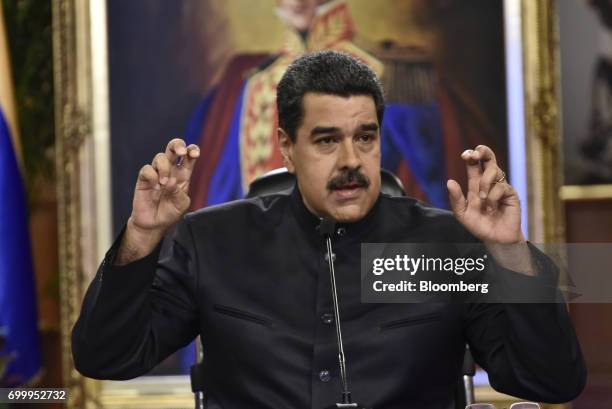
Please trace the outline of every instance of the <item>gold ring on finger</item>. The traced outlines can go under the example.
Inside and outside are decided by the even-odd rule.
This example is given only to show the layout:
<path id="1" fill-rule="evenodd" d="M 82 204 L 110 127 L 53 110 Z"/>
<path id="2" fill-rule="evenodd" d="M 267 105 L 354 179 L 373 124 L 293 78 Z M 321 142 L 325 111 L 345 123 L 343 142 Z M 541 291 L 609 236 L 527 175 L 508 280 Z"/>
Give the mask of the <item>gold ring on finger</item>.
<path id="1" fill-rule="evenodd" d="M 502 183 L 506 182 L 506 175 L 504 171 L 502 170 L 501 169 L 502 174 L 503 175 L 496 180 L 495 179 L 495 183 Z"/>

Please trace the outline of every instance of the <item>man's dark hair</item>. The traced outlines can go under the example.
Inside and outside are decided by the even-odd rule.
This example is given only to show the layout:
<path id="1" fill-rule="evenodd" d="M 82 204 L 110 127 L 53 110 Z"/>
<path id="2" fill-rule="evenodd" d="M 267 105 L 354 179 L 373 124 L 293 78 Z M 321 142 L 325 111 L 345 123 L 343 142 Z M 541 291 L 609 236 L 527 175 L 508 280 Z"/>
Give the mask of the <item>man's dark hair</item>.
<path id="1" fill-rule="evenodd" d="M 330 94 L 345 97 L 357 95 L 371 96 L 374 101 L 379 124 L 382 124 L 384 109 L 384 98 L 381 84 L 375 73 L 365 64 L 346 54 L 333 51 L 320 51 L 300 57 L 290 65 L 280 81 L 277 90 L 277 102 L 279 125 L 295 143 L 297 130 L 303 120 L 303 98 L 306 93 Z"/>

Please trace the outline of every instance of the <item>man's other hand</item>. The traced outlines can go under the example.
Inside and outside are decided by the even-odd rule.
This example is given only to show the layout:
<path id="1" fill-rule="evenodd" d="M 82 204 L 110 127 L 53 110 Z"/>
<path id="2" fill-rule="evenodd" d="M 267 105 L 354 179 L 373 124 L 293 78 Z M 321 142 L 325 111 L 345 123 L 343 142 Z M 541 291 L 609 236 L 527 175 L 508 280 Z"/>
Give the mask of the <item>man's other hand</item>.
<path id="1" fill-rule="evenodd" d="M 143 257 L 150 253 L 158 244 L 169 227 L 179 221 L 190 205 L 189 190 L 190 180 L 194 166 L 200 154 L 199 148 L 194 144 L 187 146 L 182 139 L 175 138 L 169 142 L 164 152 L 156 155 L 151 163 L 142 167 L 138 175 L 134 193 L 132 212 L 116 259 L 115 264 L 122 265 Z"/>

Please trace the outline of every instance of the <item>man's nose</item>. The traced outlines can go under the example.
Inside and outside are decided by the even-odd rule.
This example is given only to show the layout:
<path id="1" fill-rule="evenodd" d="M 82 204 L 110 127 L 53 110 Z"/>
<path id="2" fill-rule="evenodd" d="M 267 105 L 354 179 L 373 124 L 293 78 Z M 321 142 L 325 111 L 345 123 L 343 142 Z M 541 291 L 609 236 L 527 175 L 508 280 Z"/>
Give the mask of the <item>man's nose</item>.
<path id="1" fill-rule="evenodd" d="M 346 168 L 353 169 L 358 168 L 361 164 L 361 162 L 358 149 L 351 138 L 345 138 L 340 144 L 339 148 L 338 167 L 342 169 L 342 168 Z"/>

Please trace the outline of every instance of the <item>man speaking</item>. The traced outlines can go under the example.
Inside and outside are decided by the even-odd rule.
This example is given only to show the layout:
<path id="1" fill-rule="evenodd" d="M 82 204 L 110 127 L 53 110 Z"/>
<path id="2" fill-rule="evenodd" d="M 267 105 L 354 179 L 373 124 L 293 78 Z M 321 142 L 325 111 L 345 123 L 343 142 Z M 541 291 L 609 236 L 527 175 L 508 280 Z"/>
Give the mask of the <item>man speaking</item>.
<path id="1" fill-rule="evenodd" d="M 317 230 L 322 218 L 336 222 L 333 232 L 335 272 L 340 295 L 343 338 L 354 400 L 373 408 L 404 409 L 451 408 L 467 342 L 477 361 L 488 373 L 492 387 L 502 392 L 533 401 L 562 402 L 575 398 L 584 387 L 586 372 L 578 343 L 564 304 L 361 304 L 360 243 L 392 242 L 421 243 L 482 241 L 499 267 L 523 285 L 539 285 L 538 269 L 520 228 L 520 201 L 488 147 L 480 146 L 462 153 L 469 179 L 466 195 L 455 181 L 447 182 L 452 212 L 428 208 L 409 198 L 393 198 L 380 193 L 380 127 L 384 112 L 383 94 L 377 76 L 365 65 L 344 54 L 328 51 L 303 56 L 291 65 L 278 85 L 278 141 L 286 167 L 297 177 L 294 191 L 236 201 L 185 215 L 190 203 L 188 192 L 192 169 L 200 154 L 198 148 L 175 139 L 138 173 L 132 213 L 122 233 L 106 256 L 87 293 L 72 337 L 75 366 L 85 376 L 103 379 L 128 379 L 144 374 L 163 359 L 201 334 L 204 353 L 205 397 L 209 408 L 325 408 L 337 402 L 340 389 L 337 343 L 325 243 Z M 161 241 L 169 228 L 177 224 L 169 256 L 159 259 Z M 511 254 L 499 250 L 499 244 L 514 244 Z"/>

